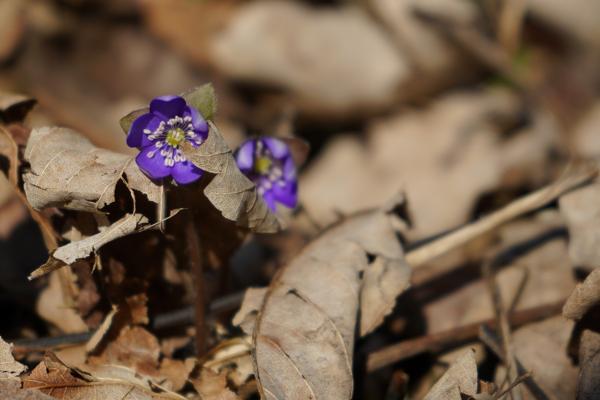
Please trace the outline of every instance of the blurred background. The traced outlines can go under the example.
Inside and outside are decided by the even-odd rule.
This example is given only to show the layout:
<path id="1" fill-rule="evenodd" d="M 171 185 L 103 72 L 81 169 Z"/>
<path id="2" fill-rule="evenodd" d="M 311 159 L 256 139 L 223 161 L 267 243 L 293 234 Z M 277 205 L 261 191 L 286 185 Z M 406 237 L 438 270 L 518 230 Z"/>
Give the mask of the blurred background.
<path id="1" fill-rule="evenodd" d="M 380 205 L 400 191 L 405 191 L 413 225 L 408 237 L 415 242 L 455 228 L 557 178 L 571 160 L 600 157 L 600 2 L 593 0 L 112 0 L 0 0 L 0 93 L 17 93 L 37 99 L 38 105 L 24 121 L 27 128 L 48 125 L 70 126 L 88 137 L 98 146 L 125 153 L 130 152 L 118 123 L 121 117 L 159 95 L 176 94 L 209 81 L 215 85 L 220 107 L 215 121 L 233 149 L 247 136 L 294 134 L 311 143 L 311 155 L 302 170 L 299 185 L 302 215 L 322 227 L 351 212 Z M 47 258 L 42 240 L 24 206 L 3 179 L 0 183 L 0 303 L 4 316 L 0 336 L 23 337 L 23 324 L 10 321 L 30 314 L 29 330 L 44 325 L 33 308 L 41 282 L 28 283 L 24 277 Z M 303 242 L 311 228 L 299 222 L 273 246 L 292 255 Z M 252 247 L 237 258 L 251 258 Z"/>

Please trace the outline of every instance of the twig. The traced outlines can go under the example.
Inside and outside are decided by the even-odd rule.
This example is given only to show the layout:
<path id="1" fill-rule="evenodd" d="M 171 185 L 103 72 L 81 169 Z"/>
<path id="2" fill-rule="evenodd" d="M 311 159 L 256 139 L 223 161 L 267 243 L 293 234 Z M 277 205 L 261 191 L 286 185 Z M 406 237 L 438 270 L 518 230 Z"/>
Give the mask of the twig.
<path id="1" fill-rule="evenodd" d="M 501 347 L 500 341 L 489 326 L 482 325 L 479 332 L 479 337 L 482 342 L 500 358 L 503 362 L 507 361 Z M 544 392 L 537 384 L 532 377 L 528 377 L 524 382 L 527 387 L 535 398 L 539 400 L 556 400 Z M 525 373 L 525 369 L 517 357 L 516 362 L 517 371 L 521 374 Z"/>
<path id="2" fill-rule="evenodd" d="M 554 200 L 563 194 L 587 182 L 597 176 L 597 168 L 590 168 L 580 173 L 571 175 L 552 184 L 512 202 L 503 208 L 457 230 L 437 240 L 417 248 L 407 253 L 406 260 L 413 268 L 417 268 L 434 259 L 458 247 L 487 232 L 497 228 L 510 220 L 539 208 Z"/>
<path id="3" fill-rule="evenodd" d="M 190 269 L 194 283 L 195 295 L 194 305 L 196 334 L 195 336 L 196 350 L 198 357 L 202 356 L 206 349 L 207 328 L 206 325 L 206 304 L 203 266 L 204 262 L 200 240 L 193 218 L 189 218 L 185 224 L 185 233 L 187 238 Z"/>
<path id="4" fill-rule="evenodd" d="M 526 9 L 526 2 L 523 0 L 505 0 L 502 5 L 500 12 L 498 24 L 498 39 L 507 54 L 512 55 L 516 53 L 520 46 L 523 22 Z"/>
<path id="5" fill-rule="evenodd" d="M 493 262 L 489 260 L 483 263 L 482 268 L 483 275 L 486 281 L 492 302 L 497 323 L 502 340 L 503 350 L 505 355 L 508 379 L 513 382 L 518 379 L 518 375 L 516 364 L 516 360 L 512 343 L 510 327 L 506 311 L 503 304 L 502 298 L 498 284 L 495 278 L 495 274 L 493 270 Z M 521 400 L 522 398 L 520 390 L 510 391 L 510 395 L 513 400 Z"/>
<path id="6" fill-rule="evenodd" d="M 66 346 L 75 345 L 87 342 L 96 331 L 92 330 L 93 331 L 56 336 L 31 339 L 20 339 L 11 341 L 15 344 L 14 351 L 20 353 Z M 157 315 L 151 325 L 153 330 L 160 330 L 190 324 L 194 322 L 194 307 L 187 307 L 170 312 Z M 210 304 L 208 308 L 209 315 L 213 315 L 234 310 L 240 306 L 245 292 L 237 292 L 214 300 Z"/>
<path id="7" fill-rule="evenodd" d="M 496 318 L 487 319 L 441 332 L 410 339 L 384 348 L 369 354 L 367 361 L 367 371 L 371 372 L 383 367 L 425 352 L 436 352 L 468 342 L 477 339 L 480 326 L 484 325 L 492 327 L 497 327 Z M 565 301 L 534 307 L 512 313 L 509 317 L 510 326 L 517 327 L 529 323 L 541 320 L 560 313 Z"/>
<path id="8" fill-rule="evenodd" d="M 532 376 L 531 372 L 527 372 L 519 376 L 510 384 L 508 388 L 501 392 L 495 395 L 494 394 L 494 399 L 499 399 L 503 397 L 505 395 L 511 390 L 520 384 L 528 379 Z"/>

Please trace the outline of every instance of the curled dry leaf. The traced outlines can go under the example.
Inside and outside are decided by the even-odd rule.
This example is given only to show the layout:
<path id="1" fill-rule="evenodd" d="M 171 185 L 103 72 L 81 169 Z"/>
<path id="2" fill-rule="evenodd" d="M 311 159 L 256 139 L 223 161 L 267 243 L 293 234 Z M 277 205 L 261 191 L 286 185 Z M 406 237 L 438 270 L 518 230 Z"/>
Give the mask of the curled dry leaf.
<path id="1" fill-rule="evenodd" d="M 396 298 L 408 285 L 409 267 L 403 260 L 403 251 L 396 236 L 395 224 L 398 217 L 382 208 L 356 215 L 333 227 L 303 250 L 272 282 L 258 310 L 260 292 L 254 291 L 247 296 L 248 303 L 241 307 L 246 315 L 238 314 L 236 318 L 247 330 L 252 329 L 251 314 L 256 313 L 253 336 L 255 372 L 262 396 L 267 399 L 307 398 L 324 399 L 348 399 L 352 397 L 353 386 L 352 371 L 352 355 L 357 323 L 363 335 L 375 328 L 392 309 Z"/>
<path id="2" fill-rule="evenodd" d="M 16 377 L 22 373 L 27 369 L 24 365 L 20 363 L 15 360 L 12 354 L 12 345 L 7 343 L 0 337 L 0 380 L 10 378 Z"/>
<path id="3" fill-rule="evenodd" d="M 23 176 L 25 193 L 30 204 L 37 209 L 54 206 L 64 208 L 89 212 L 98 212 L 104 207 L 115 201 L 115 189 L 124 174 L 129 187 L 146 195 L 151 202 L 159 203 L 159 188 L 139 170 L 131 157 L 95 147 L 88 139 L 69 129 L 57 127 L 45 127 L 32 131 L 25 152 L 25 160 L 30 163 L 30 170 Z"/>
<path id="4" fill-rule="evenodd" d="M 560 211 L 566 220 L 569 232 L 570 239 L 569 246 L 569 254 L 575 266 L 585 267 L 589 269 L 600 266 L 600 183 L 596 183 L 568 193 L 559 199 Z"/>
<path id="5" fill-rule="evenodd" d="M 264 233 L 272 233 L 282 229 L 281 224 L 277 217 L 271 212 L 251 181 L 241 173 L 236 164 L 231 151 L 214 124 L 211 123 L 209 133 L 205 142 L 196 148 L 187 143 L 182 146 L 185 156 L 198 167 L 205 171 L 215 175 L 203 191 L 210 201 L 222 214 L 226 218 L 254 231 Z"/>
<path id="6" fill-rule="evenodd" d="M 81 240 L 73 242 L 60 247 L 53 252 L 46 263 L 38 268 L 30 274 L 30 279 L 37 278 L 66 265 L 70 265 L 77 261 L 88 257 L 97 252 L 99 248 L 113 240 L 141 231 L 148 227 L 148 218 L 140 214 L 128 214 L 102 230 L 98 233 Z"/>
<path id="7" fill-rule="evenodd" d="M 29 389 L 21 389 L 21 382 L 18 380 L 0 380 L 0 398 L 4 399 L 19 400 L 54 400 L 55 398 L 44 394 L 38 391 Z"/>
<path id="8" fill-rule="evenodd" d="M 22 378 L 23 388 L 36 389 L 55 398 L 67 400 L 100 399 L 140 400 L 171 399 L 181 400 L 186 398 L 174 393 L 160 390 L 143 379 L 139 378 L 134 371 L 121 367 L 113 366 L 90 368 L 90 372 L 67 366 L 54 355 L 50 353 L 45 358 L 29 375 Z"/>
<path id="9" fill-rule="evenodd" d="M 577 286 L 573 292 L 569 297 L 563 308 L 563 316 L 570 319 L 579 320 L 593 307 L 598 304 L 600 304 L 600 269 L 596 269 L 590 273 L 583 283 L 577 285 Z"/>
<path id="10" fill-rule="evenodd" d="M 469 350 L 455 361 L 446 372 L 436 383 L 424 398 L 424 400 L 461 400 L 461 393 L 473 397 L 477 392 L 478 380 L 477 367 L 474 350 Z"/>

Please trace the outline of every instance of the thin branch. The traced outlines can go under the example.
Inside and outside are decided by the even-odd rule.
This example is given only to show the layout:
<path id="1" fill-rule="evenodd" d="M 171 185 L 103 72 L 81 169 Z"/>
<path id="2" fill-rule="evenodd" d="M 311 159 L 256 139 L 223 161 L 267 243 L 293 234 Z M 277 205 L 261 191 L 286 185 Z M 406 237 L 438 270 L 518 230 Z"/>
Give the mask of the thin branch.
<path id="1" fill-rule="evenodd" d="M 483 325 L 495 328 L 497 324 L 495 317 L 441 332 L 406 340 L 396 344 L 385 347 L 368 355 L 367 364 L 367 371 L 371 372 L 389 365 L 409 358 L 425 352 L 437 352 L 478 339 L 479 328 Z M 560 313 L 564 304 L 565 300 L 558 302 L 530 308 L 510 314 L 509 318 L 510 326 L 517 327 L 533 322 L 541 320 Z"/>
<path id="2" fill-rule="evenodd" d="M 493 269 L 493 262 L 489 260 L 483 263 L 482 267 L 483 277 L 485 278 L 492 302 L 497 323 L 502 340 L 503 350 L 505 355 L 507 371 L 507 376 L 510 381 L 515 382 L 519 376 L 516 365 L 516 359 L 514 353 L 514 348 L 512 342 L 511 332 L 506 310 L 504 306 L 499 286 L 496 280 L 495 273 Z M 510 395 L 513 400 L 522 400 L 521 391 L 518 389 L 514 391 L 509 391 Z"/>
<path id="3" fill-rule="evenodd" d="M 499 339 L 489 326 L 482 325 L 480 329 L 479 336 L 480 340 L 491 350 L 496 354 L 496 356 L 506 363 L 506 359 L 500 343 Z M 528 377 L 524 382 L 532 395 L 538 400 L 557 400 L 552 396 L 547 394 L 539 386 L 532 377 Z M 526 373 L 526 370 L 517 357 L 516 362 L 517 371 L 521 374 Z"/>
<path id="4" fill-rule="evenodd" d="M 438 257 L 510 221 L 517 217 L 537 209 L 556 199 L 563 194 L 595 178 L 598 172 L 596 168 L 587 168 L 579 173 L 570 175 L 548 186 L 514 201 L 503 208 L 444 236 L 439 239 L 408 252 L 405 259 L 413 268 L 417 268 Z"/>

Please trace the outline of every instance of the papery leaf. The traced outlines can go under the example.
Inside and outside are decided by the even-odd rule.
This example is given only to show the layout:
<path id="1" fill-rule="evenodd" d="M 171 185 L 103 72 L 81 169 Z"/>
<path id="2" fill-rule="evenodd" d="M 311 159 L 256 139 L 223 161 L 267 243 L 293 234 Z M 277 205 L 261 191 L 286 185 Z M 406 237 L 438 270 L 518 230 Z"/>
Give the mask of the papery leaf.
<path id="1" fill-rule="evenodd" d="M 248 228 L 256 232 L 269 233 L 275 232 L 281 229 L 281 224 L 277 217 L 273 214 L 257 191 L 255 185 L 245 176 L 241 172 L 237 166 L 231 151 L 214 124 L 210 123 L 210 129 L 206 141 L 196 148 L 188 143 L 183 144 L 182 149 L 186 157 L 199 168 L 215 175 L 203 191 L 210 201 L 222 214 L 226 218 L 235 222 L 240 226 Z"/>
<path id="2" fill-rule="evenodd" d="M 569 232 L 569 255 L 576 266 L 592 270 L 600 265 L 600 183 L 593 183 L 564 195 L 559 199 L 560 212 L 564 216 Z"/>
<path id="3" fill-rule="evenodd" d="M 473 349 L 469 350 L 454 362 L 446 372 L 436 383 L 424 398 L 424 400 L 461 400 L 461 393 L 472 397 L 477 393 L 478 379 L 477 366 Z"/>
<path id="4" fill-rule="evenodd" d="M 564 317 L 576 320 L 582 319 L 586 313 L 596 305 L 600 304 L 600 269 L 595 269 L 588 275 L 583 283 L 579 283 L 571 295 L 570 295 L 565 304 L 562 312 Z"/>
<path id="5" fill-rule="evenodd" d="M 356 328 L 359 323 L 363 334 L 375 328 L 392 309 L 396 298 L 407 286 L 410 273 L 409 267 L 403 260 L 403 252 L 395 231 L 396 215 L 379 208 L 374 211 L 358 214 L 333 227 L 309 245 L 277 275 L 271 284 L 258 311 L 261 292 L 255 289 L 249 296 L 235 320 L 241 323 L 246 332 L 253 335 L 255 370 L 261 393 L 265 399 L 311 398 L 320 399 L 351 399 L 353 390 L 352 357 Z M 256 314 L 256 324 L 251 323 L 252 314 Z"/>
<path id="6" fill-rule="evenodd" d="M 183 94 L 182 96 L 186 101 L 188 105 L 197 109 L 206 120 L 213 120 L 217 110 L 217 100 L 214 88 L 210 82 L 201 86 L 195 88 Z"/>
<path id="7" fill-rule="evenodd" d="M 25 158 L 30 164 L 30 170 L 23 176 L 25 193 L 30 203 L 35 209 L 39 209 L 52 206 L 89 212 L 98 212 L 105 206 L 114 202 L 117 183 L 125 176 L 129 187 L 146 195 L 151 202 L 159 203 L 159 187 L 141 172 L 131 157 L 95 147 L 88 139 L 69 129 L 56 127 L 46 127 L 32 131 L 25 152 Z"/>
<path id="8" fill-rule="evenodd" d="M 148 222 L 147 218 L 140 214 L 129 214 L 114 223 L 104 228 L 98 233 L 78 241 L 75 241 L 58 248 L 52 253 L 46 263 L 31 273 L 29 279 L 34 279 L 66 265 L 70 265 L 79 260 L 84 259 L 94 254 L 104 245 L 116 239 L 144 230 Z"/>
<path id="9" fill-rule="evenodd" d="M 8 344 L 0 337 L 0 379 L 12 378 L 16 377 L 25 371 L 27 368 L 26 366 L 20 363 L 15 360 L 12 354 L 12 345 Z"/>
<path id="10" fill-rule="evenodd" d="M 155 386 L 151 386 L 149 382 L 137 376 L 135 371 L 118 366 L 92 367 L 87 371 L 77 368 L 70 367 L 66 365 L 54 355 L 50 353 L 41 363 L 37 365 L 30 375 L 22 378 L 23 388 L 35 389 L 59 399 L 69 400 L 100 399 L 140 400 L 169 399 L 184 400 L 184 397 L 171 392 L 161 391 L 155 391 Z"/>

